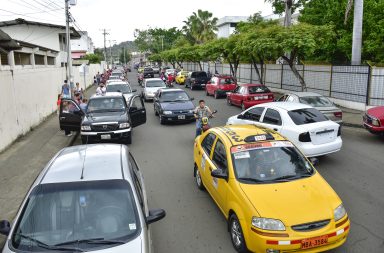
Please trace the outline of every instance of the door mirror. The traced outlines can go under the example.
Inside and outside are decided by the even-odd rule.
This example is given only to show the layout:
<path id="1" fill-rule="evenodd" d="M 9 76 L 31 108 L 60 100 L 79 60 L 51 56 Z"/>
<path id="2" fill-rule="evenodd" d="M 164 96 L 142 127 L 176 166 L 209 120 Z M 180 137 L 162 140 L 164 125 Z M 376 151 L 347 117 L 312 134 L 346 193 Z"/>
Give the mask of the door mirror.
<path id="1" fill-rule="evenodd" d="M 244 115 L 242 114 L 240 114 L 236 117 L 239 119 L 244 119 Z"/>
<path id="2" fill-rule="evenodd" d="M 8 236 L 6 235 L 9 235 L 10 229 L 11 229 L 10 222 L 6 220 L 1 220 L 0 223 L 0 234 Z"/>
<path id="3" fill-rule="evenodd" d="M 164 218 L 166 215 L 166 214 L 165 210 L 161 209 L 152 209 L 154 210 L 149 210 L 149 214 L 146 218 L 146 224 L 148 225 L 155 222 L 160 220 Z"/>
<path id="4" fill-rule="evenodd" d="M 227 173 L 225 173 L 220 169 L 215 169 L 217 170 L 212 170 L 211 172 L 211 176 L 215 178 L 227 179 L 228 177 Z"/>
<path id="5" fill-rule="evenodd" d="M 317 166 L 319 163 L 319 159 L 315 157 L 313 157 L 309 158 L 309 159 L 313 166 Z"/>

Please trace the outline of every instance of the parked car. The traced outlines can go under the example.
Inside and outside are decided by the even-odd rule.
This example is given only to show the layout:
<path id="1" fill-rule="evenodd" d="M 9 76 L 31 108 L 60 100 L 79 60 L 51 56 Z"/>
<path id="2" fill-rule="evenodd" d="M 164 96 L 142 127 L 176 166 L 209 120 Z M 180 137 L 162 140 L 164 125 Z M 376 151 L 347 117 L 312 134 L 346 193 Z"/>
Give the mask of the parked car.
<path id="1" fill-rule="evenodd" d="M 325 117 L 321 112 L 311 106 L 299 103 L 287 102 L 273 102 L 254 106 L 235 116 L 230 117 L 227 122 L 228 125 L 243 124 L 252 124 L 268 128 L 280 133 L 291 141 L 308 157 L 316 157 L 336 152 L 340 150 L 342 146 L 341 131 L 341 126 Z"/>
<path id="2" fill-rule="evenodd" d="M 159 116 L 160 124 L 178 122 L 190 122 L 195 120 L 194 115 L 194 105 L 192 102 L 193 98 L 189 97 L 187 93 L 180 89 L 159 89 L 156 94 L 154 98 L 154 107 L 155 115 Z"/>
<path id="3" fill-rule="evenodd" d="M 8 237 L 2 253 L 21 252 L 138 252 L 152 252 L 151 224 L 165 217 L 166 213 L 161 209 L 149 210 L 146 195 L 146 190 L 142 174 L 127 146 L 114 144 L 106 144 L 102 145 L 84 145 L 68 147 L 58 152 L 35 180 L 21 205 L 11 226 L 9 221 L 1 221 L 0 232 Z"/>
<path id="4" fill-rule="evenodd" d="M 161 69 L 157 66 L 153 66 L 152 68 L 155 74 L 159 74 L 160 70 Z"/>
<path id="5" fill-rule="evenodd" d="M 263 103 L 272 102 L 274 101 L 274 94 L 265 86 L 261 84 L 241 84 L 237 87 L 231 92 L 227 92 L 227 101 L 228 105 L 232 105 L 241 106 L 242 110 L 244 110 L 255 105 Z"/>
<path id="6" fill-rule="evenodd" d="M 238 252 L 276 253 L 281 252 L 321 252 L 337 248 L 347 240 L 350 226 L 350 220 L 341 200 L 337 194 L 314 167 L 311 163 L 292 143 L 282 136 L 265 128 L 233 125 L 222 127 L 212 128 L 195 139 L 194 146 L 194 174 L 197 187 L 202 190 L 206 189 L 224 216 L 234 249 Z"/>
<path id="7" fill-rule="evenodd" d="M 115 81 L 107 84 L 106 88 L 106 92 L 121 92 L 125 98 L 127 102 L 128 103 L 131 98 L 137 90 L 136 89 L 132 89 L 129 83 L 128 82 L 120 81 Z"/>
<path id="8" fill-rule="evenodd" d="M 162 88 L 166 88 L 166 84 L 164 83 L 162 79 L 158 78 L 148 78 L 150 79 L 145 79 L 143 85 L 144 88 L 142 92 L 142 96 L 144 99 L 144 101 L 152 100 L 154 97 L 157 91 Z"/>
<path id="9" fill-rule="evenodd" d="M 171 68 L 167 69 L 166 69 L 164 74 L 167 79 L 168 77 L 169 73 L 170 74 L 174 76 L 176 72 L 176 70 Z"/>
<path id="10" fill-rule="evenodd" d="M 185 83 L 185 79 L 186 79 L 189 73 L 188 71 L 182 71 L 178 72 L 175 78 L 176 83 L 177 83 L 181 85 L 183 85 Z"/>
<path id="11" fill-rule="evenodd" d="M 226 96 L 227 92 L 230 92 L 236 89 L 237 85 L 237 84 L 234 78 L 230 75 L 216 75 L 211 78 L 211 79 L 207 84 L 205 88 L 206 90 L 206 94 L 207 96 L 212 95 L 216 98 L 214 99 L 220 98 L 218 97 Z"/>
<path id="12" fill-rule="evenodd" d="M 102 96 L 95 95 L 90 98 L 87 106 L 87 110 L 85 113 L 73 99 L 62 99 L 60 108 L 59 121 L 61 130 L 80 131 L 81 139 L 83 144 L 95 142 L 123 142 L 129 145 L 132 141 L 132 128 L 146 123 L 146 112 L 144 104 L 140 96 L 132 96 L 128 104 L 122 94 L 118 92 L 109 92 Z"/>
<path id="13" fill-rule="evenodd" d="M 190 72 L 190 73 L 186 79 L 185 83 L 185 87 L 188 88 L 190 88 L 192 90 L 196 88 L 205 88 L 206 85 L 209 80 L 209 78 L 206 72 L 204 71 L 193 71 L 195 72 Z"/>
<path id="14" fill-rule="evenodd" d="M 155 77 L 154 76 L 154 72 L 152 68 L 148 67 L 147 67 L 145 68 L 144 68 L 143 72 L 144 78 L 150 77 L 151 78 Z"/>
<path id="15" fill-rule="evenodd" d="M 384 135 L 384 106 L 379 106 L 367 110 L 364 116 L 363 117 L 363 124 L 366 129 L 373 134 Z"/>
<path id="16" fill-rule="evenodd" d="M 278 101 L 293 102 L 301 103 L 309 105 L 315 108 L 321 112 L 327 117 L 331 120 L 337 123 L 342 124 L 342 110 L 339 108 L 328 98 L 320 94 L 312 92 L 291 92 L 284 95 L 278 99 Z"/>

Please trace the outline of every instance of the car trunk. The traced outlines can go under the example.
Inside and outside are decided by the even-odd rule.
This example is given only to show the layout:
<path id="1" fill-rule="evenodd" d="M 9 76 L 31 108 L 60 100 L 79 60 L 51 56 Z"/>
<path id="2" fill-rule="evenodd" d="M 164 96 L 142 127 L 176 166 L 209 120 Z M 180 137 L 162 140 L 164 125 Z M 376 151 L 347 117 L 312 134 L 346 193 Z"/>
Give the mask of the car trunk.
<path id="1" fill-rule="evenodd" d="M 328 118 L 333 121 L 338 121 L 342 120 L 342 111 L 340 109 L 333 107 L 314 107 L 317 109 L 322 113 Z"/>
<path id="2" fill-rule="evenodd" d="M 317 145 L 319 145 L 331 142 L 335 140 L 338 136 L 339 125 L 335 125 L 333 122 L 331 125 L 329 121 L 323 121 L 321 122 L 307 124 L 305 125 L 305 129 L 309 132 L 311 139 L 312 144 Z"/>
<path id="3" fill-rule="evenodd" d="M 258 101 L 259 100 L 269 100 L 273 99 L 273 94 L 271 93 L 254 93 L 256 94 L 251 94 L 247 95 L 247 99 L 251 101 L 254 100 Z"/>

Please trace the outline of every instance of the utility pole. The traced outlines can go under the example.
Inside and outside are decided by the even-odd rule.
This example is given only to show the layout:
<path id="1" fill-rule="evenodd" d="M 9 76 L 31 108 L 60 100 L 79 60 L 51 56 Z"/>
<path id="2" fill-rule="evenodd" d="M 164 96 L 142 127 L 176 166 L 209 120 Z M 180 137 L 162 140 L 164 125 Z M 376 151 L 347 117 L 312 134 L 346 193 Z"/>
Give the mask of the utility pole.
<path id="1" fill-rule="evenodd" d="M 72 82 L 72 68 L 71 53 L 70 34 L 70 29 L 69 24 L 70 20 L 69 7 L 69 0 L 65 0 L 65 6 L 66 26 L 66 38 L 67 58 L 67 66 L 66 77 L 70 87 L 70 97 L 72 97 L 72 87 L 73 89 Z"/>
<path id="2" fill-rule="evenodd" d="M 361 64 L 361 60 L 362 38 L 363 16 L 363 6 L 364 0 L 355 0 L 354 3 L 354 16 L 353 31 L 352 52 L 351 65 L 359 65 Z"/>
<path id="3" fill-rule="evenodd" d="M 110 34 L 106 31 L 108 30 L 104 28 L 104 29 L 101 30 L 104 37 L 104 59 L 107 63 L 107 56 L 106 41 L 106 35 L 108 35 Z"/>
<path id="4" fill-rule="evenodd" d="M 124 58 L 124 64 L 126 64 L 126 55 L 125 57 L 126 51 L 124 46 L 123 48 L 124 52 L 123 50 Z"/>
<path id="5" fill-rule="evenodd" d="M 284 27 L 288 27 L 291 26 L 291 22 L 292 10 L 293 0 L 285 0 L 285 12 L 284 23 Z"/>
<path id="6" fill-rule="evenodd" d="M 164 35 L 160 35 L 159 37 L 161 38 L 161 48 L 163 52 L 164 50 Z"/>
<path id="7" fill-rule="evenodd" d="M 115 40 L 109 40 L 110 48 L 109 47 L 110 51 L 110 60 L 111 68 L 113 64 L 112 51 L 112 41 L 114 43 L 117 41 Z"/>

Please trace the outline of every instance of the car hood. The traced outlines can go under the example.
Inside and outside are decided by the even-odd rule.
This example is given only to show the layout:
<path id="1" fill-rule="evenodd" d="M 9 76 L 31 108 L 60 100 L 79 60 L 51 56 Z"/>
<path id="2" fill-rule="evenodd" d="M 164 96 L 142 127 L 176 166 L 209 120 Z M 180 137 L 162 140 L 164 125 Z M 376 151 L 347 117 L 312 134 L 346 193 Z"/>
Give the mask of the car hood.
<path id="1" fill-rule="evenodd" d="M 375 107 L 367 110 L 367 114 L 368 114 L 375 117 L 379 119 L 383 119 L 384 117 L 384 106 L 377 106 L 379 107 Z"/>
<path id="2" fill-rule="evenodd" d="M 192 102 L 190 101 L 187 101 L 183 102 L 161 102 L 161 108 L 164 110 L 171 110 L 169 111 L 178 110 L 193 110 L 194 108 L 194 106 Z"/>
<path id="3" fill-rule="evenodd" d="M 158 91 L 159 89 L 166 88 L 165 86 L 163 87 L 145 87 L 144 90 L 146 92 L 152 92 L 153 93 Z"/>
<path id="4" fill-rule="evenodd" d="M 132 93 L 127 93 L 122 95 L 124 96 L 124 97 L 127 102 L 129 102 L 131 98 L 132 97 L 136 94 Z"/>
<path id="5" fill-rule="evenodd" d="M 309 178 L 274 184 L 240 184 L 241 188 L 247 197 L 261 217 L 280 219 L 286 226 L 290 226 L 305 223 L 333 218 L 333 210 L 341 204 L 341 201 L 334 191 L 320 175 L 317 173 Z"/>
<path id="6" fill-rule="evenodd" d="M 126 122 L 128 119 L 127 113 L 125 111 L 123 112 L 106 112 L 88 113 L 84 118 L 82 123 L 84 124 L 88 124 L 104 122 L 122 122 L 122 121 Z"/>

